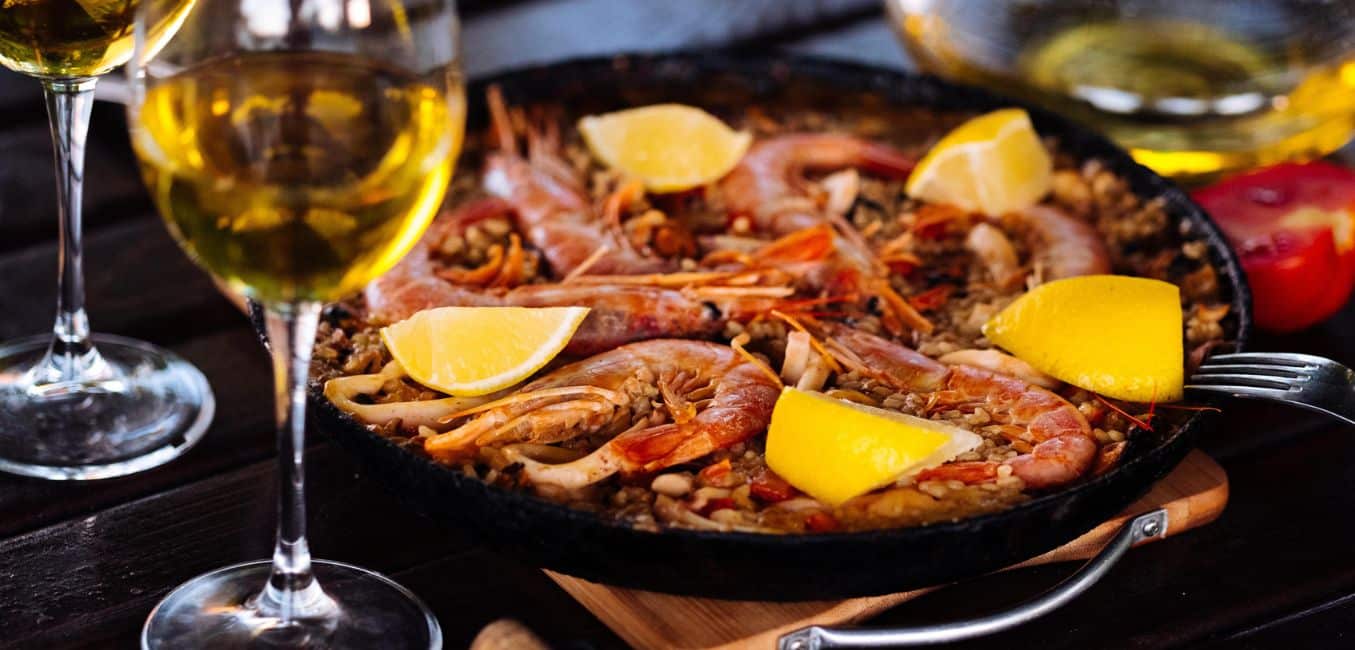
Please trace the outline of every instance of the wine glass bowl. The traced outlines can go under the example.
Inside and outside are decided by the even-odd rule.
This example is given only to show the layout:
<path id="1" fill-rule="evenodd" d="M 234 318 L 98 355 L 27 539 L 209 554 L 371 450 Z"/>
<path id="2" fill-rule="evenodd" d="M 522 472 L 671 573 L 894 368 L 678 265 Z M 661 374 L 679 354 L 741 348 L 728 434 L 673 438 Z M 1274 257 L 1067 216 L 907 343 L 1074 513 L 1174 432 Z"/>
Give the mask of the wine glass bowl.
<path id="1" fill-rule="evenodd" d="M 149 194 L 174 238 L 191 258 L 230 289 L 263 305 L 276 381 L 280 483 L 278 538 L 272 560 L 231 566 L 194 578 L 167 596 L 148 617 L 141 641 L 146 648 L 284 646 L 435 648 L 441 644 L 438 622 L 411 593 L 378 574 L 351 565 L 311 560 L 305 530 L 303 455 L 306 385 L 321 303 L 354 292 L 395 264 L 417 242 L 441 206 L 463 138 L 465 102 L 460 74 L 458 24 L 453 0 L 300 0 L 288 3 L 259 0 L 197 0 L 173 40 L 158 49 L 149 32 L 162 19 L 150 3 L 138 14 L 134 52 L 128 68 L 132 99 L 127 109 L 132 142 Z"/>
<path id="2" fill-rule="evenodd" d="M 1355 130 L 1355 5 L 1348 0 L 1192 0 L 884 0 L 892 21 L 912 59 L 926 72 L 984 86 L 1054 109 L 1106 133 L 1153 170 L 1178 179 L 1205 180 L 1218 174 L 1290 159 L 1321 156 L 1343 146 Z"/>
<path id="3" fill-rule="evenodd" d="M 146 44 L 154 49 L 173 35 L 180 21 L 192 5 L 192 0 L 85 0 L 76 5 L 55 0 L 8 2 L 0 13 L 0 63 L 11 70 L 32 76 L 51 78 L 93 77 L 104 74 L 127 61 L 132 54 L 133 22 L 139 6 L 144 1 L 159 5 L 157 22 L 147 26 Z"/>
<path id="4" fill-rule="evenodd" d="M 345 54 L 282 51 L 216 59 L 152 85 L 147 91 L 133 135 L 147 185 L 174 235 L 192 257 L 240 293 L 263 302 L 326 301 L 355 291 L 397 262 L 429 224 L 450 178 L 451 153 L 460 147 L 447 125 L 463 120 L 462 98 L 445 90 L 376 61 Z M 275 99 L 305 92 L 304 106 Z"/>

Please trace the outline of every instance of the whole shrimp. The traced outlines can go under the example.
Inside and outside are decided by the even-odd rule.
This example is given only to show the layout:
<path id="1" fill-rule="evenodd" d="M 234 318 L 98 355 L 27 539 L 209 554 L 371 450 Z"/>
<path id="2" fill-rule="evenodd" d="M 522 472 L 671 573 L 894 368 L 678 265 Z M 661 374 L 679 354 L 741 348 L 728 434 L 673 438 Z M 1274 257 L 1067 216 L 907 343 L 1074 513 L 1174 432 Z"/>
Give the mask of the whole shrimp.
<path id="1" fill-rule="evenodd" d="M 679 290 L 651 286 L 621 285 L 612 286 L 557 284 L 524 285 L 507 291 L 477 290 L 435 280 L 412 283 L 391 294 L 383 294 L 379 285 L 372 285 L 367 292 L 370 319 L 380 322 L 396 322 L 424 309 L 447 306 L 516 306 L 527 307 L 586 306 L 591 310 L 565 349 L 566 354 L 577 355 L 593 354 L 630 342 L 664 336 L 674 337 L 710 338 L 720 333 L 729 317 L 743 313 L 738 308 L 750 301 L 714 301 L 694 299 Z M 752 311 L 762 310 L 749 306 Z"/>
<path id="2" fill-rule="evenodd" d="M 692 340 L 659 339 L 630 344 L 563 367 L 537 379 L 512 396 L 473 409 L 475 416 L 453 430 L 425 439 L 425 451 L 436 457 L 455 456 L 482 445 L 512 443 L 551 443 L 604 431 L 617 422 L 628 423 L 632 405 L 648 405 L 657 391 L 672 422 L 653 425 L 646 420 L 622 432 L 585 457 L 561 464 L 548 465 L 533 459 L 515 446 L 503 447 L 511 461 L 523 463 L 523 473 L 533 483 L 574 489 L 591 484 L 618 472 L 629 475 L 649 473 L 701 457 L 765 431 L 781 387 L 775 378 L 728 346 Z"/>
<path id="3" fill-rule="evenodd" d="M 633 341 L 663 336 L 710 337 L 721 331 L 727 317 L 716 302 L 695 299 L 676 289 L 641 285 L 602 286 L 582 284 L 531 284 L 508 289 L 484 289 L 457 285 L 439 276 L 429 246 L 429 239 L 415 246 L 396 267 L 369 285 L 364 291 L 368 320 L 379 323 L 391 323 L 403 320 L 422 310 L 448 306 L 521 306 L 525 307 L 586 306 L 592 309 L 566 348 L 567 353 L 577 355 L 591 354 Z M 738 301 L 730 300 L 725 305 L 731 315 L 735 313 Z"/>
<path id="4" fill-rule="evenodd" d="M 564 277 L 585 263 L 589 264 L 590 272 L 602 274 L 635 274 L 660 272 L 676 268 L 676 260 L 643 255 L 604 220 L 590 201 L 574 170 L 560 157 L 558 132 L 552 122 L 543 130 L 529 128 L 527 135 L 527 157 L 518 154 L 511 121 L 501 95 L 496 86 L 487 93 L 491 114 L 500 149 L 487 156 L 482 184 L 487 191 L 508 201 L 513 207 L 518 229 L 534 247 L 544 255 L 556 277 Z"/>
<path id="5" fill-rule="evenodd" d="M 1037 205 L 1003 216 L 1002 223 L 1024 230 L 1027 246 L 1031 251 L 1031 265 L 1037 269 L 1037 277 L 1041 282 L 1085 275 L 1109 273 L 1111 269 L 1110 255 L 1102 238 L 1090 224 L 1057 208 L 1046 205 Z M 971 227 L 964 244 L 986 267 L 989 275 L 999 288 L 1010 289 L 1020 285 L 1026 274 L 1019 264 L 1015 249 L 1004 231 L 988 223 L 980 222 Z"/>
<path id="6" fill-rule="evenodd" d="M 805 198 L 808 185 L 803 172 L 855 168 L 893 178 L 905 178 L 912 170 L 916 162 L 914 158 L 892 147 L 855 136 L 835 134 L 793 134 L 759 140 L 753 144 L 740 162 L 720 181 L 720 189 L 731 215 L 749 217 L 758 231 L 776 235 L 782 235 L 823 223 L 826 219 L 823 210 Z"/>
<path id="7" fill-rule="evenodd" d="M 512 210 L 500 199 L 493 198 L 467 202 L 455 211 L 440 216 L 425 235 L 397 266 L 369 285 L 364 292 L 368 319 L 381 324 L 401 321 L 424 309 L 448 306 L 521 306 L 525 307 L 586 306 L 592 310 L 565 350 L 572 355 L 594 354 L 630 342 L 659 337 L 710 338 L 719 334 L 729 320 L 744 321 L 786 304 L 781 298 L 758 295 L 740 295 L 741 287 L 721 295 L 648 284 L 665 279 L 633 276 L 609 278 L 584 276 L 579 283 L 531 284 L 508 289 L 461 286 L 447 279 L 434 258 L 434 247 L 450 231 Z M 796 236 L 773 242 L 753 255 L 761 265 L 802 265 L 794 270 L 802 274 L 824 255 L 826 231 L 819 238 Z M 605 282 L 582 282 L 591 279 Z"/>
<path id="8" fill-rule="evenodd" d="M 369 321 L 392 324 L 425 309 L 449 306 L 518 306 L 527 307 L 586 306 L 591 310 L 566 347 L 565 352 L 572 355 L 589 355 L 635 341 L 660 337 L 713 338 L 731 320 L 746 320 L 782 305 L 782 299 L 753 296 L 705 297 L 677 289 L 639 284 L 531 284 L 509 289 L 481 289 L 456 285 L 437 276 L 431 268 L 433 264 L 426 251 L 417 246 L 397 267 L 368 286 L 364 293 Z"/>
<path id="9" fill-rule="evenodd" d="M 911 349 L 882 338 L 841 325 L 827 327 L 829 346 L 840 354 L 840 361 L 861 373 L 901 390 L 932 394 L 937 406 L 961 409 L 983 408 L 1008 431 L 1009 436 L 1034 445 L 1031 451 L 1004 462 L 966 462 L 947 464 L 922 472 L 916 479 L 956 479 L 970 483 L 988 481 L 997 477 L 1000 465 L 1006 465 L 1032 489 L 1042 489 L 1069 483 L 1084 475 L 1092 466 L 1097 450 L 1088 422 L 1075 406 L 1054 393 L 1016 378 L 965 365 L 947 366 Z"/>
<path id="10" fill-rule="evenodd" d="M 876 257 L 866 239 L 837 212 L 849 202 L 840 197 L 830 197 L 828 205 L 820 206 L 805 195 L 808 184 L 803 172 L 849 168 L 894 178 L 905 178 L 917 163 L 913 157 L 887 145 L 850 135 L 822 133 L 785 135 L 755 142 L 741 161 L 720 183 L 720 189 L 731 216 L 749 218 L 758 231 L 778 236 L 830 224 L 835 227 L 834 244 L 841 262 L 834 274 L 838 293 L 857 297 L 863 304 L 873 298 L 880 298 L 888 311 L 886 322 L 891 331 L 901 332 L 903 327 L 926 332 L 931 330 L 932 324 L 889 287 L 884 266 Z"/>

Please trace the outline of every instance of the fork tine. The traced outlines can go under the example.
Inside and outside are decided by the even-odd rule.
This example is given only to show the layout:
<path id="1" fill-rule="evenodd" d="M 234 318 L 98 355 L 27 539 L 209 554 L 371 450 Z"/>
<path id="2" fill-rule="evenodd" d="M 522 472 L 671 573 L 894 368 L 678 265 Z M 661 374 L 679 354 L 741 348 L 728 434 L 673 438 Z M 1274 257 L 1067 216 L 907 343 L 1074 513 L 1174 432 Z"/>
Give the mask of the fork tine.
<path id="1" fill-rule="evenodd" d="M 1332 363 L 1329 359 L 1312 355 L 1292 353 L 1265 353 L 1235 353 L 1214 355 L 1208 358 L 1206 362 L 1241 363 L 1249 363 L 1270 365 L 1295 366 L 1314 366 Z"/>
<path id="2" fill-rule="evenodd" d="M 1293 399 L 1293 395 L 1290 391 L 1271 388 L 1262 388 L 1250 386 L 1228 385 L 1212 385 L 1188 384 L 1184 388 L 1189 391 L 1215 393 L 1230 396 L 1266 399 L 1289 402 Z"/>
<path id="3" fill-rule="evenodd" d="M 1299 382 L 1295 379 L 1288 379 L 1280 377 L 1270 377 L 1247 374 L 1231 373 L 1197 373 L 1191 377 L 1191 381 L 1197 385 L 1227 386 L 1232 385 L 1243 387 L 1276 389 L 1282 391 L 1287 390 Z"/>
<path id="4" fill-rule="evenodd" d="M 1254 364 L 1221 364 L 1205 363 L 1198 368 L 1195 374 L 1237 373 L 1242 374 L 1269 376 L 1297 379 L 1309 375 L 1306 368 L 1287 366 L 1274 366 Z"/>

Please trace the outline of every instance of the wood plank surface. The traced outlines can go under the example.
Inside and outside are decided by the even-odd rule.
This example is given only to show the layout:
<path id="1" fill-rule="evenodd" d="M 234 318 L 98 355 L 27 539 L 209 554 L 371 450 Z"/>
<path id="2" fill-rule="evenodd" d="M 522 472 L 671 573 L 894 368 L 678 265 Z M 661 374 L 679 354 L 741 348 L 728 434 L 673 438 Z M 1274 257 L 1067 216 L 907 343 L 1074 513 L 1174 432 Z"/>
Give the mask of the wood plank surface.
<path id="1" fill-rule="evenodd" d="M 24 117 L 5 123 L 5 110 L 0 108 L 0 231 L 0 252 L 54 239 L 57 233 L 52 145 L 42 101 L 40 96 L 23 101 L 12 111 Z M 90 231 L 134 217 L 150 215 L 150 203 L 138 176 L 128 143 L 122 106 L 96 103 L 91 130 L 86 146 L 84 219 Z M 38 87 L 34 80 L 16 78 L 22 82 Z"/>
<path id="2" fill-rule="evenodd" d="M 179 354 L 199 368 L 211 384 L 218 403 L 218 414 L 204 438 L 197 446 L 175 462 L 135 476 L 99 481 L 96 488 L 77 482 L 54 482 L 0 474 L 0 539 L 36 528 L 96 511 L 206 477 L 216 473 L 271 457 L 275 446 L 271 411 L 259 408 L 241 408 L 247 404 L 268 404 L 272 397 L 270 366 L 252 331 L 239 327 L 169 346 L 171 350 Z"/>
<path id="3" fill-rule="evenodd" d="M 612 587 L 549 571 L 548 575 L 632 646 L 642 650 L 685 649 L 735 650 L 773 647 L 782 634 L 811 625 L 847 625 L 859 622 L 944 586 L 881 596 L 842 600 L 780 603 L 748 601 L 719 601 Z M 1165 506 L 1168 512 L 1168 536 L 1179 534 L 1214 521 L 1223 511 L 1228 499 L 1228 480 L 1222 468 L 1202 452 L 1192 452 L 1179 467 L 1120 515 L 1061 547 L 1017 565 L 1024 567 L 1086 559 L 1098 553 L 1130 517 Z"/>
<path id="4" fill-rule="evenodd" d="M 246 321 L 218 292 L 208 275 L 192 264 L 174 242 L 159 219 L 143 214 L 140 218 L 124 220 L 87 234 L 85 244 L 87 307 L 95 331 L 142 338 L 161 344 L 245 325 Z M 49 331 L 55 314 L 57 246 L 52 240 L 0 255 L 0 277 L 6 286 L 22 289 L 0 291 L 0 312 L 7 316 L 0 320 L 0 340 Z"/>

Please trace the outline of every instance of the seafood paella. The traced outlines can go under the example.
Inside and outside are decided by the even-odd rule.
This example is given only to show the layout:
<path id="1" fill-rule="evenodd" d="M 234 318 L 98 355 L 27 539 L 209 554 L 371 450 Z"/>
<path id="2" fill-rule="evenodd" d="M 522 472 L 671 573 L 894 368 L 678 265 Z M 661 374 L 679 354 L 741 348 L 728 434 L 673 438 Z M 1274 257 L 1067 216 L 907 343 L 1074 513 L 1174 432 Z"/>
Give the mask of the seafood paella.
<path id="1" fill-rule="evenodd" d="M 717 142 L 671 166 L 705 168 L 703 173 L 654 174 L 653 156 L 615 151 L 607 122 L 637 115 L 580 116 L 561 106 L 510 106 L 490 90 L 491 129 L 470 135 L 443 212 L 402 262 L 361 294 L 328 306 L 319 332 L 313 378 L 337 407 L 376 433 L 489 484 L 530 493 L 642 529 L 682 528 L 771 533 L 810 533 L 924 525 L 997 511 L 1106 473 L 1143 432 L 1178 426 L 1191 414 L 1169 382 L 1105 382 L 1117 358 L 1130 364 L 1163 355 L 1178 386 L 1183 369 L 1226 342 L 1230 315 L 1205 243 L 1186 236 L 1158 201 L 1139 197 L 1096 160 L 1076 160 L 1060 152 L 1058 140 L 1038 137 L 1021 111 L 937 116 L 934 129 L 892 129 L 887 122 L 789 107 L 754 106 L 712 117 L 690 107 L 660 107 L 656 138 L 671 150 L 708 136 Z M 587 308 L 557 351 L 511 384 L 470 395 L 443 389 L 395 359 L 392 330 L 446 308 Z M 1145 278 L 1171 288 L 1167 311 L 1116 301 L 1120 282 Z M 1075 345 L 1021 314 L 1033 302 L 1056 304 L 1063 319 L 1087 320 Z M 1132 346 L 1114 332 L 1148 317 L 1169 343 Z M 686 114 L 719 123 L 687 131 Z M 1075 280 L 1089 280 L 1082 291 L 1046 291 Z M 1078 354 L 1106 364 L 1077 373 Z M 1106 340 L 1087 340 L 1086 332 L 1106 331 Z"/>

